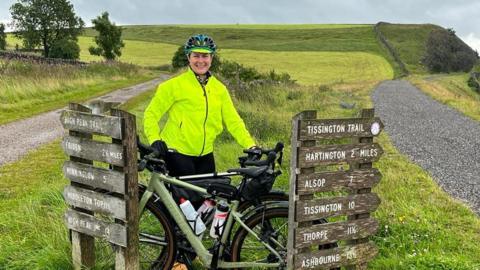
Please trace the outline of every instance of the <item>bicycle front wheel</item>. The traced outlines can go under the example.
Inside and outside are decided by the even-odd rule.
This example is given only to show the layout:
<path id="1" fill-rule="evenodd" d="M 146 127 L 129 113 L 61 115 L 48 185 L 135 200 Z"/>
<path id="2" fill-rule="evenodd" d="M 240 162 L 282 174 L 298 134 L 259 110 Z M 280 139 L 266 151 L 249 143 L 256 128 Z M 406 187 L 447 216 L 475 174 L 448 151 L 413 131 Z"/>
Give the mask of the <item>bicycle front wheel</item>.
<path id="1" fill-rule="evenodd" d="M 261 212 L 257 213 L 248 219 L 245 224 L 257 234 L 262 239 L 267 239 L 268 244 L 280 255 L 280 258 L 268 249 L 244 228 L 240 227 L 237 231 L 233 239 L 231 249 L 231 261 L 236 262 L 250 262 L 273 263 L 286 263 L 288 231 L 288 208 L 281 208 L 268 208 Z M 255 269 L 259 268 L 251 268 Z M 277 268 L 281 269 L 285 268 Z"/>
<path id="2" fill-rule="evenodd" d="M 143 213 L 141 214 L 139 224 L 139 241 L 140 269 L 170 270 L 174 262 L 176 254 L 176 241 L 173 226 L 171 223 L 165 208 L 159 201 L 155 201 L 153 196 L 147 203 Z M 145 189 L 140 188 L 139 198 L 141 198 Z"/>

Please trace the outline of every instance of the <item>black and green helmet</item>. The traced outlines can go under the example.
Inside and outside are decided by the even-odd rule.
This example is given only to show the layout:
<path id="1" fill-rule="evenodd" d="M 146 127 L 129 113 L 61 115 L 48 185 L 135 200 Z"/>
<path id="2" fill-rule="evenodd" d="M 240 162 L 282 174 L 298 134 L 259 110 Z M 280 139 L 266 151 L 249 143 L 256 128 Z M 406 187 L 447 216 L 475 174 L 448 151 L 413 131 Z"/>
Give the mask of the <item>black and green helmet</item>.
<path id="1" fill-rule="evenodd" d="M 187 55 L 191 53 L 192 52 L 209 53 L 211 54 L 215 53 L 216 49 L 216 45 L 214 41 L 209 36 L 201 34 L 198 34 L 193 36 L 188 39 L 184 46 L 184 50 Z"/>

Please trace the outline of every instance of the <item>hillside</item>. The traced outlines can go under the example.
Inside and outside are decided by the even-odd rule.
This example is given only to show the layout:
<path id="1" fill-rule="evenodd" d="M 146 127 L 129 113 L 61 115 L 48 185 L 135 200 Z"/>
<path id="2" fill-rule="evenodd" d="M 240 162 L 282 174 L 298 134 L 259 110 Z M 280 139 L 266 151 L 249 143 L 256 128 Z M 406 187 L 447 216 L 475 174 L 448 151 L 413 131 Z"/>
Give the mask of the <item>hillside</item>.
<path id="1" fill-rule="evenodd" d="M 421 59 L 425 51 L 425 43 L 431 31 L 435 29 L 443 29 L 439 26 L 431 24 L 397 24 L 381 23 L 377 26 L 387 40 L 397 52 L 401 60 L 406 66 L 407 70 L 412 73 L 426 73 L 425 69 L 421 63 Z"/>
<path id="2" fill-rule="evenodd" d="M 285 26 L 277 25 L 206 25 L 156 26 L 124 26 L 123 36 L 126 41 L 125 53 L 121 60 L 157 66 L 169 64 L 171 57 L 176 49 L 184 43 L 186 38 L 196 33 L 205 33 L 213 37 L 218 45 L 220 57 L 229 60 L 233 60 L 247 66 L 251 66 L 266 72 L 272 70 L 290 73 L 295 80 L 302 84 L 309 85 L 329 84 L 341 82 L 368 81 L 394 77 L 397 71 L 392 69 L 393 61 L 385 49 L 378 44 L 371 25 L 289 25 Z M 87 29 L 80 43 L 84 52 L 95 33 L 92 29 Z M 150 58 L 146 58 L 140 54 L 151 52 Z M 82 52 L 82 58 L 92 59 Z"/>

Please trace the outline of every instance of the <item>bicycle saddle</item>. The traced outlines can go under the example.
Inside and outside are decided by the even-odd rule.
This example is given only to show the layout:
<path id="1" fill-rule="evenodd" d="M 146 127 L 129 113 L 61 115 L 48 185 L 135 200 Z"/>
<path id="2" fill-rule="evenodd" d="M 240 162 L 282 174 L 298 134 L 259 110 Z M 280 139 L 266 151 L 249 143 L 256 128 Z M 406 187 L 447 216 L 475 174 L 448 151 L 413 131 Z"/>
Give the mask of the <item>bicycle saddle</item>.
<path id="1" fill-rule="evenodd" d="M 257 177 L 267 170 L 268 166 L 261 166 L 259 167 L 254 167 L 240 168 L 230 169 L 226 171 L 228 172 L 236 172 L 253 178 Z"/>

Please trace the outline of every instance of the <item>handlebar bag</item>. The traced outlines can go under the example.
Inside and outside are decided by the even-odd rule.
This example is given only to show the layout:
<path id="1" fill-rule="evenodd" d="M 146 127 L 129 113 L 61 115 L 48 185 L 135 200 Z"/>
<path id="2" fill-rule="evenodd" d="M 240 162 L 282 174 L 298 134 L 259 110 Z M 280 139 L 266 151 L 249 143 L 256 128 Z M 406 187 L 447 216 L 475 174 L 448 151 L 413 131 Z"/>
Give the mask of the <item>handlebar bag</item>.
<path id="1" fill-rule="evenodd" d="M 271 190 L 275 181 L 275 176 L 271 174 L 264 172 L 259 176 L 255 178 L 251 178 L 247 183 L 245 187 L 242 191 L 242 197 L 246 199 L 247 200 L 252 200 L 259 197 L 260 196 L 269 193 Z"/>

